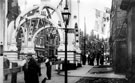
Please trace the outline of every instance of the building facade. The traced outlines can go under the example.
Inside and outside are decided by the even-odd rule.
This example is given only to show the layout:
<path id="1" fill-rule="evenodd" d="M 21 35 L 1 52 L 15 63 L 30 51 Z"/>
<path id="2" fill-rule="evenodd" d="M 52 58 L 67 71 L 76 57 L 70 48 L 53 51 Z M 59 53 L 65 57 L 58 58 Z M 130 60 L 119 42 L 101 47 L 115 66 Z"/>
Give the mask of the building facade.
<path id="1" fill-rule="evenodd" d="M 134 5 L 135 1 L 133 0 L 113 0 L 112 3 L 111 20 L 111 32 L 110 36 L 111 34 L 110 41 L 111 51 L 110 51 L 112 55 L 113 63 L 113 67 L 115 71 L 115 73 L 120 73 L 125 74 L 129 82 L 127 83 L 133 83 L 135 82 L 134 78 L 135 80 L 135 66 L 133 65 L 135 65 L 134 61 L 135 61 L 134 55 L 135 57 L 134 48 L 135 44 L 134 41 L 135 43 L 134 30 L 135 25 L 134 27 L 135 18 L 134 20 L 135 15 L 134 10 L 135 9 Z"/>
<path id="2" fill-rule="evenodd" d="M 110 33 L 110 53 L 112 58 L 113 68 L 116 74 L 117 73 L 121 73 L 126 74 L 126 73 L 128 69 L 128 63 L 125 63 L 123 62 L 129 60 L 126 58 L 128 58 L 127 54 L 128 56 L 127 51 L 128 50 L 127 47 L 128 47 L 127 44 L 127 16 L 126 18 L 127 12 L 122 10 L 121 8 L 120 10 L 121 1 L 123 0 L 112 0 L 111 18 L 111 22 L 110 24 L 111 28 Z"/>
<path id="3" fill-rule="evenodd" d="M 135 32 L 134 34 L 135 28 L 134 29 L 135 25 L 134 24 L 135 20 L 135 8 L 134 3 L 135 5 L 135 0 L 122 0 L 120 7 L 123 11 L 127 12 L 126 19 L 127 17 L 127 25 L 125 24 L 127 28 L 127 55 L 128 61 L 127 59 L 128 67 L 127 75 L 126 75 L 129 80 L 129 83 L 134 83 L 135 81 L 135 50 L 134 52 L 135 48 L 134 49 L 135 45 L 135 36 L 134 38 Z"/>

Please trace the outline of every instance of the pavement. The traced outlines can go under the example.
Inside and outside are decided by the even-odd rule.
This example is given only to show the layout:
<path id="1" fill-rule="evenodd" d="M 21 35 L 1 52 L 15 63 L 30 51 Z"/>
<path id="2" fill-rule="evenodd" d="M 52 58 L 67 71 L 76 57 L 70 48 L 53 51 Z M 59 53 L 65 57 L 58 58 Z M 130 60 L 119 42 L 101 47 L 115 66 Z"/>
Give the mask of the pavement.
<path id="1" fill-rule="evenodd" d="M 112 67 L 111 67 L 107 65 L 103 66 L 105 67 L 94 66 L 86 65 L 81 66 L 83 67 L 78 68 L 75 70 L 68 70 L 68 76 L 73 76 L 84 77 L 88 77 L 103 78 L 112 78 L 116 79 L 114 78 L 119 79 L 126 79 L 126 76 L 121 74 L 115 74 L 113 71 Z M 64 75 L 64 71 L 60 73 L 60 75 Z"/>

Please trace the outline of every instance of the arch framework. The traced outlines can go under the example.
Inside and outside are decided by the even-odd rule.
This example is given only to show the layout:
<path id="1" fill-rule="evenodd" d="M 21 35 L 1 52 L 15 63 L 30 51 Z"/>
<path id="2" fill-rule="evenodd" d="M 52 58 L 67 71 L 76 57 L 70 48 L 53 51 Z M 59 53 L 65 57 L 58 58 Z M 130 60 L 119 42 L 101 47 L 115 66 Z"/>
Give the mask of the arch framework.
<path id="1" fill-rule="evenodd" d="M 18 35 L 19 31 L 22 33 L 21 42 L 22 40 L 22 51 L 27 50 L 27 52 L 34 52 L 34 42 L 35 38 L 39 32 L 40 33 L 43 30 L 50 27 L 56 27 L 57 30 L 59 34 L 60 39 L 60 43 L 63 43 L 64 39 L 63 41 L 64 36 L 63 38 L 64 31 L 61 29 L 58 28 L 64 28 L 64 24 L 62 23 L 64 23 L 61 15 L 61 12 L 57 9 L 51 5 L 49 4 L 43 4 L 39 6 L 35 6 L 26 10 L 26 11 L 21 13 L 17 18 L 15 22 L 12 22 L 8 28 L 8 51 L 17 51 L 17 47 L 16 46 L 17 42 L 16 37 L 17 39 L 17 33 Z M 56 22 L 56 18 L 53 18 L 53 14 L 57 15 L 57 20 Z M 22 31 L 20 31 L 21 28 Z M 59 20 L 59 25 L 58 23 Z"/>

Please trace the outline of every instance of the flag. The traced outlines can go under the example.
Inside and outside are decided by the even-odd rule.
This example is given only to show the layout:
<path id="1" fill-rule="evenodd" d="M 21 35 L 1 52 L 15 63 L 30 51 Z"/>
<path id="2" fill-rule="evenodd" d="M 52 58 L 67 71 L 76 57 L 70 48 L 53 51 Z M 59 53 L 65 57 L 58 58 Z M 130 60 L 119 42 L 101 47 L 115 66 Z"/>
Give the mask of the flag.
<path id="1" fill-rule="evenodd" d="M 20 12 L 18 2 L 18 0 L 8 0 L 8 8 L 7 12 L 8 24 L 13 20 L 15 20 L 18 16 Z"/>
<path id="2" fill-rule="evenodd" d="M 106 13 L 111 14 L 111 9 L 107 7 L 103 8 L 105 9 Z"/>
<path id="3" fill-rule="evenodd" d="M 98 21 L 95 21 L 95 29 L 93 30 L 98 31 L 99 27 L 99 25 Z"/>
<path id="4" fill-rule="evenodd" d="M 95 12 L 96 18 L 100 17 L 100 10 L 96 9 L 95 8 L 96 14 Z"/>

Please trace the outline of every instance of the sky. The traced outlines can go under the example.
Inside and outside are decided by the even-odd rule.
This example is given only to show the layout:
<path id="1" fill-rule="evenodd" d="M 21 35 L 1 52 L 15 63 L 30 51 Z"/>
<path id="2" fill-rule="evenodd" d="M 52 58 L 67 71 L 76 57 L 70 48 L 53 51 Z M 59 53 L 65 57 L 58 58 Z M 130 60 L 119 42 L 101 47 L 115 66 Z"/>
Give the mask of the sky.
<path id="1" fill-rule="evenodd" d="M 86 31 L 88 32 L 85 32 L 89 34 L 92 29 L 93 29 L 94 25 L 95 22 L 93 20 L 95 19 L 94 16 L 95 18 L 94 13 L 94 9 L 98 9 L 102 11 L 104 11 L 104 7 L 112 8 L 111 7 L 111 1 L 113 0 L 80 0 L 80 6 L 79 4 L 80 12 L 80 17 L 79 15 L 80 19 L 80 28 L 83 32 L 84 28 L 84 17 L 86 19 L 85 23 L 86 21 Z M 21 10 L 24 11 L 25 11 L 25 9 L 24 5 L 26 4 L 28 4 L 27 8 L 32 6 L 34 4 L 40 4 L 40 0 L 27 0 L 27 3 L 25 2 L 26 0 L 19 0 L 19 5 L 21 5 Z M 52 3 L 54 6 L 58 6 L 56 5 L 62 0 L 49 0 L 51 1 L 51 5 Z"/>

